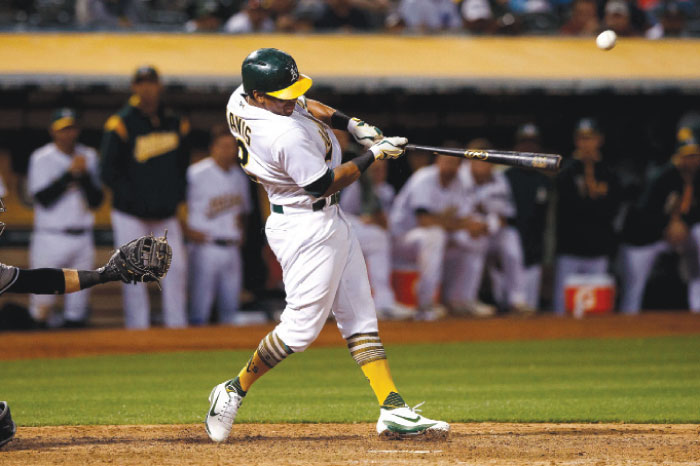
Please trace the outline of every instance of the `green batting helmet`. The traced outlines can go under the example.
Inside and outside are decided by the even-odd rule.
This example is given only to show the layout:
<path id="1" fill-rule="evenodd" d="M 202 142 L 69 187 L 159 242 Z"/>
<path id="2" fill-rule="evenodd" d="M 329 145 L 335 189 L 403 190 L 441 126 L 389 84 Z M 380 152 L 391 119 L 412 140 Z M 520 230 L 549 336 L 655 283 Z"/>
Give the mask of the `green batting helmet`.
<path id="1" fill-rule="evenodd" d="M 309 77 L 299 73 L 296 63 L 292 57 L 283 51 L 273 48 L 260 48 L 247 56 L 242 65 L 242 79 L 245 92 L 249 95 L 255 90 L 279 99 L 286 100 L 296 99 L 305 93 L 312 86 L 312 81 Z"/>

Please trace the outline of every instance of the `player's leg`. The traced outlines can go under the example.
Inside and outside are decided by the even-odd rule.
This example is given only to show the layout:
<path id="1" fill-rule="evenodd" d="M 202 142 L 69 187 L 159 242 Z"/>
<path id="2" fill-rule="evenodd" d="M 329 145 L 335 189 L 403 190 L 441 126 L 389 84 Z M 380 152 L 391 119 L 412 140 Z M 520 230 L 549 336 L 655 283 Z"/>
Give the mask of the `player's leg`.
<path id="1" fill-rule="evenodd" d="M 376 427 L 379 434 L 415 435 L 420 434 L 437 434 L 446 435 L 449 430 L 449 425 L 441 421 L 434 421 L 424 417 L 407 407 L 392 378 L 384 348 L 378 333 L 378 326 L 365 265 L 358 240 L 353 236 L 350 240 L 350 248 L 346 264 L 343 270 L 333 308 L 337 324 L 342 336 L 346 339 L 351 354 L 368 380 L 380 406 L 380 417 Z"/>
<path id="2" fill-rule="evenodd" d="M 71 250 L 71 263 L 66 267 L 78 270 L 93 270 L 95 261 L 95 248 L 91 231 L 83 235 L 71 237 L 66 243 L 66 248 Z M 80 326 L 85 325 L 88 317 L 88 306 L 90 294 L 90 289 L 83 289 L 85 290 L 67 294 L 64 299 L 64 326 Z"/>
<path id="3" fill-rule="evenodd" d="M 373 293 L 375 306 L 379 317 L 388 319 L 410 317 L 397 307 L 393 290 L 390 283 L 391 275 L 391 246 L 389 232 L 376 225 L 365 225 L 357 221 L 352 221 L 353 228 L 360 243 L 365 260 Z"/>
<path id="4" fill-rule="evenodd" d="M 221 253 L 219 258 L 225 260 L 225 264 L 218 264 L 218 273 L 216 278 L 219 321 L 224 324 L 233 325 L 236 323 L 236 318 L 239 308 L 239 302 L 243 279 L 242 260 L 240 250 L 238 246 L 226 247 Z"/>
<path id="5" fill-rule="evenodd" d="M 193 325 L 206 325 L 210 319 L 211 311 L 215 296 L 218 276 L 218 269 L 212 266 L 212 261 L 216 260 L 217 247 L 206 244 L 194 244 L 189 247 L 189 253 L 188 261 L 190 269 L 190 323 Z"/>
<path id="6" fill-rule="evenodd" d="M 210 394 L 210 410 L 204 423 L 211 439 L 220 443 L 228 437 L 241 402 L 254 382 L 285 359 L 291 353 L 304 351 L 316 338 L 326 322 L 334 301 L 349 249 L 350 226 L 337 220 L 329 229 L 327 216 L 334 214 L 324 211 L 324 215 L 274 214 L 269 217 L 265 229 L 268 242 L 283 270 L 287 305 L 281 316 L 281 322 L 267 335 L 263 338 L 254 353 L 235 378 L 217 385 Z"/>
<path id="7" fill-rule="evenodd" d="M 555 274 L 553 294 L 553 309 L 556 315 L 564 315 L 565 311 L 565 295 L 564 290 L 567 277 L 573 274 L 581 271 L 581 259 L 575 256 L 567 255 L 558 255 L 555 261 Z"/>
<path id="8" fill-rule="evenodd" d="M 540 303 L 541 278 L 542 274 L 542 264 L 535 264 L 528 267 L 526 267 L 524 275 L 525 291 L 525 301 L 528 306 L 534 309 L 539 309 Z"/>
<path id="9" fill-rule="evenodd" d="M 67 249 L 63 247 L 65 234 L 40 231 L 35 231 L 31 237 L 29 255 L 29 260 L 30 268 L 60 268 L 66 266 L 68 259 Z M 29 309 L 30 314 L 35 321 L 43 324 L 46 323 L 50 316 L 56 299 L 56 295 L 41 295 L 31 294 L 29 300 L 30 304 Z"/>
<path id="10" fill-rule="evenodd" d="M 124 307 L 125 324 L 126 328 L 135 329 L 144 329 L 150 327 L 150 306 L 147 288 L 145 284 L 122 284 Z M 115 248 L 141 236 L 150 234 L 151 232 L 147 224 L 138 218 L 115 209 L 111 209 L 111 221 L 114 234 Z"/>
<path id="11" fill-rule="evenodd" d="M 452 245 L 445 255 L 443 270 L 444 282 L 443 288 L 444 294 L 444 300 L 455 314 L 468 314 L 480 317 L 487 317 L 492 315 L 496 312 L 495 307 L 479 302 L 478 295 L 482 281 L 487 253 L 492 242 L 488 237 L 472 238 L 466 231 L 461 231 L 452 235 Z"/>
<path id="12" fill-rule="evenodd" d="M 688 301 L 691 313 L 700 313 L 700 223 L 691 226 L 689 242 L 685 259 L 688 261 L 689 276 L 688 291 Z"/>
<path id="13" fill-rule="evenodd" d="M 416 291 L 418 306 L 421 311 L 428 311 L 435 307 L 435 298 L 442 279 L 444 257 L 447 243 L 447 233 L 439 227 L 419 228 L 411 230 L 403 236 L 398 238 L 395 247 L 395 252 L 398 256 L 406 258 L 412 256 L 415 260 L 419 272 L 419 276 Z"/>
<path id="14" fill-rule="evenodd" d="M 660 241 L 651 244 L 642 246 L 624 245 L 620 248 L 620 257 L 622 269 L 622 286 L 620 304 L 620 311 L 626 314 L 637 314 L 641 311 L 643 297 L 646 284 L 657 256 L 661 253 L 664 248 L 664 242 Z"/>
<path id="15" fill-rule="evenodd" d="M 530 310 L 526 308 L 525 297 L 524 272 L 524 257 L 521 240 L 518 231 L 514 227 L 506 226 L 501 229 L 493 239 L 495 247 L 499 254 L 503 268 L 505 281 L 508 282 L 506 303 L 510 309 L 520 312 L 526 312 Z"/>
<path id="16" fill-rule="evenodd" d="M 178 328 L 187 326 L 187 299 L 186 295 L 187 285 L 187 258 L 181 226 L 177 218 L 173 217 L 159 222 L 153 226 L 155 235 L 162 235 L 164 230 L 168 230 L 167 239 L 172 248 L 172 261 L 167 275 L 161 280 L 163 311 L 163 319 L 165 327 Z"/>

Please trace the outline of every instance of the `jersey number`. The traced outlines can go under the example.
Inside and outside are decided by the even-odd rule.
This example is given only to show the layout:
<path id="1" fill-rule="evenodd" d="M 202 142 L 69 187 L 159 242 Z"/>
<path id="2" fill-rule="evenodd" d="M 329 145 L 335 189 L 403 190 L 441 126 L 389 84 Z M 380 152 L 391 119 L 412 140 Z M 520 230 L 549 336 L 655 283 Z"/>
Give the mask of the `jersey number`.
<path id="1" fill-rule="evenodd" d="M 247 147 L 242 139 L 237 137 L 238 145 L 238 158 L 241 166 L 244 167 L 248 164 L 249 158 L 249 152 Z"/>

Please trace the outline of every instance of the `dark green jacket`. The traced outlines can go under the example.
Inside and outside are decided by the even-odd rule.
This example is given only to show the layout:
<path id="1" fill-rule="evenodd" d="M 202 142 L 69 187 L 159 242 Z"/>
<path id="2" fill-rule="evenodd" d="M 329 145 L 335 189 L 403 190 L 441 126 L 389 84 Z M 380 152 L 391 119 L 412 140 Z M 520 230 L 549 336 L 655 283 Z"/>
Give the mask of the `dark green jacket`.
<path id="1" fill-rule="evenodd" d="M 173 216 L 176 212 L 178 204 L 185 199 L 186 189 L 186 171 L 189 164 L 189 150 L 187 139 L 189 132 L 189 122 L 170 111 L 161 107 L 157 118 L 151 119 L 134 106 L 134 96 L 127 105 L 106 121 L 101 148 L 101 176 L 104 183 L 113 191 L 113 207 L 128 214 L 147 219 L 161 219 Z"/>

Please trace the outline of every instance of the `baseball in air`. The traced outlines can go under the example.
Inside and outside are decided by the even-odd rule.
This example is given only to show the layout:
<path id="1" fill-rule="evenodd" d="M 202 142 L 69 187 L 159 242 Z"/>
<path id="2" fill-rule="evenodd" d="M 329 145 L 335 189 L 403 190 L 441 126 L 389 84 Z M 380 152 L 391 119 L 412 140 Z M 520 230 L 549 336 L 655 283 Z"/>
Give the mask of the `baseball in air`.
<path id="1" fill-rule="evenodd" d="M 596 39 L 596 44 L 599 49 L 607 51 L 611 49 L 615 46 L 616 42 L 617 36 L 615 32 L 611 30 L 605 30 L 598 35 Z"/>

